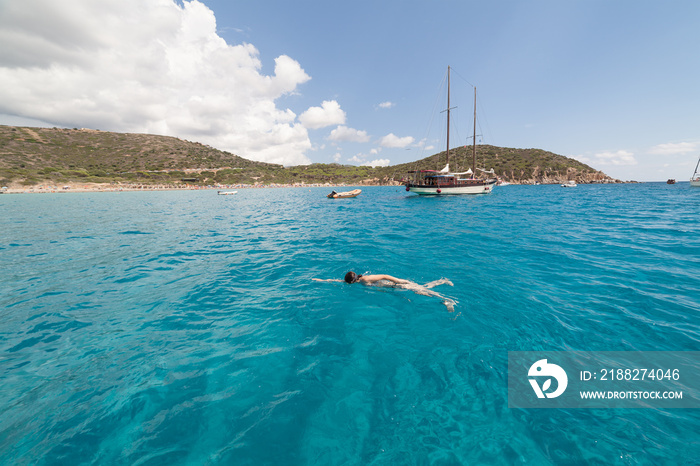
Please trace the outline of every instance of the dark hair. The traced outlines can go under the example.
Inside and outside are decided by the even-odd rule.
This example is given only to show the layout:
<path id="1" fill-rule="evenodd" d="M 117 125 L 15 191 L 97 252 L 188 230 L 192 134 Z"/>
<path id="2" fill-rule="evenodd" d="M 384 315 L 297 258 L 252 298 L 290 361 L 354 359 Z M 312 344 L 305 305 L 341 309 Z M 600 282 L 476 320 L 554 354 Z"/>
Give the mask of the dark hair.
<path id="1" fill-rule="evenodd" d="M 355 273 L 351 271 L 349 271 L 345 276 L 344 281 L 351 284 L 357 282 L 362 276 Z"/>

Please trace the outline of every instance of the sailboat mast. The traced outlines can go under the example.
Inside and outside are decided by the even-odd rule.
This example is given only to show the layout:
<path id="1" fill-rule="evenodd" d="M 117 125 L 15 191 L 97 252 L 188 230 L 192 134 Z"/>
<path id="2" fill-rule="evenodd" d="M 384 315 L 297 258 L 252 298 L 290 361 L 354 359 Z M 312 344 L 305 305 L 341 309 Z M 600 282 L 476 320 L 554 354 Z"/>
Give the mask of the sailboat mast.
<path id="1" fill-rule="evenodd" d="M 450 142 L 449 138 L 450 130 L 450 66 L 448 66 L 447 81 L 448 86 L 447 87 L 447 144 L 446 153 L 447 165 L 449 165 L 449 160 Z"/>
<path id="2" fill-rule="evenodd" d="M 476 176 L 476 144 L 475 146 L 476 138 L 476 87 L 474 87 L 474 115 L 473 138 L 473 164 L 472 162 L 473 173 L 472 177 L 475 178 Z"/>

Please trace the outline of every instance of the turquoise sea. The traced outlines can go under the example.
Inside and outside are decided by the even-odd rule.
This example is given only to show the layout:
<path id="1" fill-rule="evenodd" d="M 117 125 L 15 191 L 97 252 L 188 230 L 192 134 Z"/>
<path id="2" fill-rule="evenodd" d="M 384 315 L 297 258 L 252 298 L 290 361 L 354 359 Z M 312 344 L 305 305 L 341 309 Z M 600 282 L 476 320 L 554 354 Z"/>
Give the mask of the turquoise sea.
<path id="1" fill-rule="evenodd" d="M 328 200 L 326 188 L 248 189 L 227 197 L 210 191 L 28 194 L 0 196 L 0 259 L 0 463 L 16 465 L 182 465 L 589 464 L 700 464 L 700 409 L 514 409 L 507 406 L 508 351 L 700 351 L 700 191 L 687 184 L 644 183 L 619 185 L 541 186 L 506 186 L 484 196 L 418 197 L 395 187 L 369 187 L 356 199 Z M 346 272 L 384 273 L 422 283 L 448 277 L 455 285 L 433 288 L 458 302 L 451 314 L 439 299 L 405 290 L 311 281 L 315 278 L 342 278 Z"/>

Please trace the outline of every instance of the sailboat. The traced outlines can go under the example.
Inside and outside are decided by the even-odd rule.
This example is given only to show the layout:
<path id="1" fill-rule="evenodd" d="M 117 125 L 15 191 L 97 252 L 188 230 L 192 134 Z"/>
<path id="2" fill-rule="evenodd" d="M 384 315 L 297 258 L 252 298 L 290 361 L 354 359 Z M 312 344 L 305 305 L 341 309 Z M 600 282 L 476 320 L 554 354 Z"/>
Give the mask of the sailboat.
<path id="1" fill-rule="evenodd" d="M 409 171 L 409 180 L 405 181 L 407 191 L 422 195 L 488 194 L 490 193 L 498 181 L 493 171 L 486 172 L 494 175 L 493 178 L 486 179 L 476 178 L 474 171 L 476 167 L 476 88 L 474 88 L 474 129 L 472 153 L 472 168 L 464 172 L 451 172 L 449 167 L 450 159 L 450 141 L 449 137 L 450 125 L 450 68 L 448 65 L 447 80 L 447 147 L 446 151 L 447 157 L 446 166 L 441 170 L 421 170 Z"/>
<path id="2" fill-rule="evenodd" d="M 700 172 L 698 172 L 698 168 L 700 165 L 700 157 L 699 159 L 695 169 L 694 173 L 691 177 L 690 181 L 690 185 L 693 187 L 700 187 Z"/>

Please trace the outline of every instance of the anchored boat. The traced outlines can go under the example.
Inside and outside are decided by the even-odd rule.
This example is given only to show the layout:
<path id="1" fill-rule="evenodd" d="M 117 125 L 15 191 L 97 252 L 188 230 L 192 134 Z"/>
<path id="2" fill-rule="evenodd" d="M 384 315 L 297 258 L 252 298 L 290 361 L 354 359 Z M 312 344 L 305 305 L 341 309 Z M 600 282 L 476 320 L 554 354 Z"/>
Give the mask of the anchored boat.
<path id="1" fill-rule="evenodd" d="M 700 187 L 700 173 L 698 172 L 698 168 L 700 165 L 700 157 L 699 159 L 695 169 L 694 173 L 691 177 L 690 181 L 690 185 L 693 187 Z"/>
<path id="2" fill-rule="evenodd" d="M 476 88 L 474 88 L 474 128 L 472 154 L 472 169 L 462 172 L 451 172 L 449 167 L 450 157 L 450 69 L 448 65 L 447 78 L 447 107 L 446 111 L 447 117 L 447 164 L 442 170 L 423 170 L 409 171 L 409 178 L 405 183 L 407 191 L 422 195 L 484 194 L 492 192 L 498 181 L 493 170 L 487 171 L 479 169 L 484 173 L 494 175 L 493 178 L 484 179 L 475 177 L 476 163 Z"/>
<path id="3" fill-rule="evenodd" d="M 337 193 L 339 192 L 333 191 L 326 196 L 329 198 L 352 198 L 356 197 L 361 193 L 361 189 L 357 189 L 350 191 Z"/>

